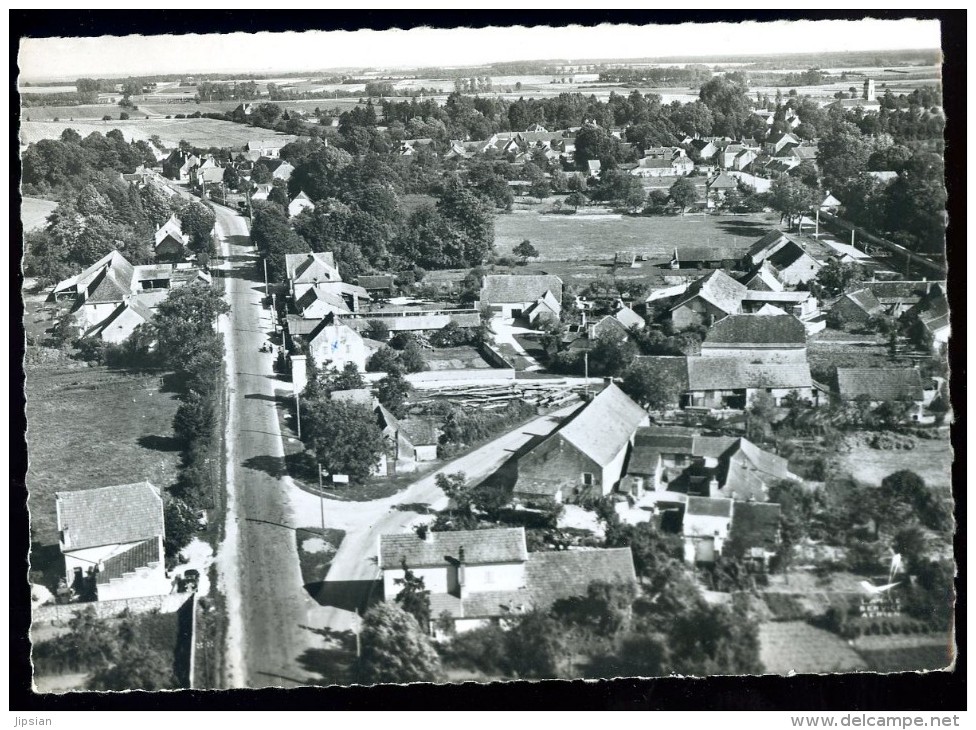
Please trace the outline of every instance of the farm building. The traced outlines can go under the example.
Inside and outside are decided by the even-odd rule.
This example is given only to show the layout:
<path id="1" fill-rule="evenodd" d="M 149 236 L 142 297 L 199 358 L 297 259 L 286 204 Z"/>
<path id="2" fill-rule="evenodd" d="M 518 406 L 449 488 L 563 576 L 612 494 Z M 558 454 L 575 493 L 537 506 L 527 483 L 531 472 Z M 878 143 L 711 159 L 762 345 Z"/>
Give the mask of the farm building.
<path id="1" fill-rule="evenodd" d="M 394 296 L 396 292 L 396 286 L 395 277 L 391 274 L 377 274 L 375 275 L 363 275 L 359 277 L 356 283 L 360 286 L 364 288 L 371 297 L 385 299 Z"/>
<path id="2" fill-rule="evenodd" d="M 437 448 L 441 431 L 428 419 L 417 417 L 398 419 L 381 404 L 375 407 L 377 422 L 382 431 L 387 443 L 387 456 L 382 473 L 393 474 L 415 470 L 420 462 L 437 460 Z"/>
<path id="3" fill-rule="evenodd" d="M 648 413 L 633 401 L 614 384 L 610 384 L 574 415 L 563 426 L 518 460 L 518 476 L 513 495 L 516 501 L 528 504 L 571 501 L 587 496 L 607 496 L 621 478 L 626 457 L 637 429 L 648 422 Z"/>
<path id="4" fill-rule="evenodd" d="M 837 378 L 838 394 L 842 402 L 849 402 L 863 400 L 874 407 L 888 400 L 912 405 L 912 417 L 918 419 L 921 415 L 925 397 L 920 372 L 915 368 L 837 368 Z"/>
<path id="5" fill-rule="evenodd" d="M 669 265 L 670 269 L 680 269 L 731 268 L 740 257 L 739 253 L 725 247 L 713 246 L 686 246 L 679 248 L 675 246 Z"/>
<path id="6" fill-rule="evenodd" d="M 716 270 L 691 284 L 670 309 L 673 328 L 680 330 L 693 325 L 709 325 L 729 315 L 741 312 L 741 303 L 747 288 L 720 270 Z"/>
<path id="7" fill-rule="evenodd" d="M 561 305 L 563 284 L 559 276 L 545 275 L 487 275 L 483 278 L 480 299 L 481 308 L 488 307 L 495 314 L 505 319 L 519 318 L 533 305 L 548 294 Z"/>
<path id="8" fill-rule="evenodd" d="M 162 168 L 163 174 L 166 178 L 182 182 L 189 182 L 191 170 L 200 164 L 201 160 L 197 156 L 183 150 L 175 149 L 162 161 Z"/>
<path id="9" fill-rule="evenodd" d="M 445 613 L 452 621 L 454 630 L 460 632 L 503 621 L 533 609 L 546 610 L 557 600 L 585 596 L 591 582 L 599 580 L 637 584 L 632 555 L 630 548 L 594 549 L 553 552 L 527 552 L 524 528 L 494 528 L 482 530 L 381 535 L 377 565 L 382 573 L 384 600 L 392 600 L 400 591 L 397 581 L 403 579 L 406 567 L 422 579 L 430 594 L 431 632 L 438 637 L 440 629 L 435 624 Z"/>
<path id="10" fill-rule="evenodd" d="M 111 314 L 83 334 L 83 338 L 98 338 L 105 342 L 112 344 L 119 344 L 129 338 L 138 327 L 148 322 L 152 317 L 152 312 L 137 301 L 130 299 L 119 304 Z"/>
<path id="11" fill-rule="evenodd" d="M 701 357 L 726 357 L 747 359 L 751 362 L 783 363 L 788 362 L 807 362 L 807 333 L 804 324 L 793 315 L 769 316 L 754 314 L 742 314 L 726 317 L 709 328 L 701 345 Z"/>
<path id="12" fill-rule="evenodd" d="M 163 548 L 164 531 L 163 502 L 158 489 L 148 482 L 113 486 L 56 493 L 57 525 L 60 537 L 60 548 L 64 557 L 66 582 L 77 594 L 88 595 L 94 593 L 98 601 L 168 594 L 172 589 L 165 570 Z"/>
<path id="13" fill-rule="evenodd" d="M 733 510 L 733 500 L 724 498 L 700 497 L 689 496 L 687 501 L 682 522 L 682 534 L 684 541 L 684 559 L 689 564 L 702 563 L 713 563 L 717 557 L 721 555 L 731 527 Z"/>
<path id="14" fill-rule="evenodd" d="M 184 256 L 187 239 L 182 230 L 182 225 L 179 219 L 174 214 L 154 233 L 154 248 L 157 261 L 170 261 L 181 260 Z"/>
<path id="15" fill-rule="evenodd" d="M 844 322 L 864 324 L 872 317 L 883 314 L 886 310 L 869 288 L 864 288 L 845 293 L 831 305 L 831 311 L 843 317 Z"/>

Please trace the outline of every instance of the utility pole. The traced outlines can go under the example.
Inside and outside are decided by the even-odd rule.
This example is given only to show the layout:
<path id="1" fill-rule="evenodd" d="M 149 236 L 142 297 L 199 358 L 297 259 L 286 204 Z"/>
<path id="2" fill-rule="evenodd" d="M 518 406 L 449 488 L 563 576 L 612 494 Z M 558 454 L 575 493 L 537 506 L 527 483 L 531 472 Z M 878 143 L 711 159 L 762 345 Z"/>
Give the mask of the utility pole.
<path id="1" fill-rule="evenodd" d="M 589 390 L 588 364 L 588 352 L 584 352 L 584 362 L 585 384 L 585 392 L 588 396 Z"/>
<path id="2" fill-rule="evenodd" d="M 299 393 L 296 389 L 295 393 L 296 409 L 296 424 L 297 436 L 300 441 L 301 439 L 301 433 L 300 410 L 300 398 Z"/>
<path id="3" fill-rule="evenodd" d="M 263 261 L 264 274 L 266 293 L 266 298 L 269 297 L 269 286 L 267 268 L 267 259 L 263 257 L 262 261 Z"/>
<path id="4" fill-rule="evenodd" d="M 320 463 L 317 463 L 318 473 L 319 489 L 320 503 L 320 507 L 321 523 L 322 529 L 325 529 L 324 516 L 324 498 L 322 493 L 323 489 L 322 476 L 322 468 Z"/>

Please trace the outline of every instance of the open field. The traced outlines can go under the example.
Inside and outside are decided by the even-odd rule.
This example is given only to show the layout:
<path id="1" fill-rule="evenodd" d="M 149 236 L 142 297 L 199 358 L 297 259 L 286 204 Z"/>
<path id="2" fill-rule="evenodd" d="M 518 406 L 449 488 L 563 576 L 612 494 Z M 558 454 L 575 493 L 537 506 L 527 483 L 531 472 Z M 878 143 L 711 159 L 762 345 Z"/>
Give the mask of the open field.
<path id="1" fill-rule="evenodd" d="M 57 206 L 56 202 L 38 198 L 31 198 L 25 197 L 22 199 L 21 212 L 21 218 L 25 232 L 46 227 L 46 219 Z"/>
<path id="2" fill-rule="evenodd" d="M 438 348 L 423 351 L 423 357 L 431 371 L 467 369 L 486 369 L 492 366 L 484 360 L 475 348 L 467 346 L 449 348 Z"/>
<path id="3" fill-rule="evenodd" d="M 102 367 L 71 368 L 60 365 L 30 363 L 27 367 L 27 405 L 29 464 L 26 480 L 30 498 L 32 540 L 45 545 L 57 544 L 57 534 L 54 493 L 148 480 L 158 487 L 165 488 L 174 483 L 179 459 L 178 447 L 172 437 L 172 422 L 178 403 L 172 383 L 161 384 L 161 374 L 131 374 Z"/>
<path id="4" fill-rule="evenodd" d="M 861 447 L 851 451 L 839 453 L 836 458 L 837 469 L 840 473 L 849 474 L 856 480 L 865 484 L 877 486 L 885 476 L 905 468 L 916 472 L 928 486 L 949 488 L 951 483 L 951 469 L 953 456 L 949 440 L 937 439 L 928 440 L 918 439 L 913 450 L 880 450 L 867 447 Z"/>
<path id="5" fill-rule="evenodd" d="M 878 636 L 864 636 L 857 639 L 854 644 L 855 650 L 868 662 L 868 669 L 879 672 L 893 672 L 943 669 L 951 664 L 953 656 L 951 637 L 937 634 Z"/>
<path id="6" fill-rule="evenodd" d="M 45 139 L 57 139 L 65 129 L 72 128 L 84 137 L 94 132 L 105 134 L 114 129 L 120 130 L 127 141 L 148 139 L 153 135 L 158 135 L 165 147 L 176 147 L 181 140 L 185 140 L 192 145 L 200 147 L 241 147 L 252 139 L 283 138 L 290 142 L 297 138 L 293 135 L 280 135 L 270 130 L 256 128 L 224 121 L 209 119 L 162 119 L 157 117 L 149 120 L 142 119 L 80 122 L 61 121 L 57 122 L 23 122 L 20 135 L 21 143 L 27 144 Z"/>
<path id="7" fill-rule="evenodd" d="M 616 251 L 625 251 L 646 255 L 653 259 L 669 258 L 673 247 L 711 245 L 731 248 L 743 252 L 777 222 L 774 216 L 752 216 L 702 215 L 649 217 L 606 215 L 551 215 L 517 212 L 497 216 L 495 222 L 495 249 L 501 255 L 510 255 L 513 248 L 525 239 L 529 239 L 540 253 L 539 261 L 594 260 L 611 261 Z"/>

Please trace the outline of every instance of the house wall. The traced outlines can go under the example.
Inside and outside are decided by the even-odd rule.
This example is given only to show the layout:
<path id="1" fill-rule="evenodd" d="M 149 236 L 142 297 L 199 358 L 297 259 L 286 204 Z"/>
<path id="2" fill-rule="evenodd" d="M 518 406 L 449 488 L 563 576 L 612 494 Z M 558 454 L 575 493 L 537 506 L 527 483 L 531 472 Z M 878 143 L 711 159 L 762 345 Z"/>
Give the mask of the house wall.
<path id="1" fill-rule="evenodd" d="M 138 326 L 144 323 L 144 319 L 130 309 L 127 309 L 109 325 L 103 329 L 100 336 L 103 341 L 114 344 L 118 344 L 124 341 L 130 337 Z"/>
<path id="2" fill-rule="evenodd" d="M 117 600 L 169 594 L 173 589 L 172 581 L 166 577 L 164 564 L 160 562 L 156 567 L 139 568 L 133 575 L 127 575 L 121 579 L 113 580 L 106 584 L 99 584 L 97 588 L 99 600 Z"/>
<path id="3" fill-rule="evenodd" d="M 431 445 L 415 446 L 415 457 L 417 461 L 433 461 L 437 459 L 437 447 L 436 443 Z"/>
<path id="4" fill-rule="evenodd" d="M 708 325 L 726 317 L 727 313 L 712 305 L 698 296 L 671 312 L 672 323 L 675 329 L 682 329 L 694 325 Z"/>
<path id="5" fill-rule="evenodd" d="M 354 331 L 347 327 L 332 325 L 324 328 L 309 346 L 310 353 L 315 359 L 316 363 L 320 368 L 329 367 L 335 367 L 340 370 L 349 362 L 355 364 L 358 370 L 365 371 L 365 364 L 367 357 L 367 349 L 361 337 Z"/>
<path id="6" fill-rule="evenodd" d="M 516 590 L 525 586 L 525 564 L 521 562 L 480 565 L 465 565 L 465 590 L 469 593 L 492 591 Z M 423 578 L 426 589 L 433 593 L 445 593 L 458 594 L 457 570 L 453 566 L 445 567 L 415 568 L 407 565 L 416 576 Z M 404 577 L 402 568 L 391 568 L 383 570 L 384 599 L 391 600 L 400 592 L 401 586 L 396 585 L 395 581 Z"/>
<path id="7" fill-rule="evenodd" d="M 801 363 L 807 361 L 807 349 L 805 345 L 789 346 L 767 346 L 752 344 L 729 344 L 725 343 L 713 345 L 702 343 L 701 350 L 701 357 L 732 357 L 744 359 L 750 362 L 760 361 L 767 363 Z"/>
<path id="8" fill-rule="evenodd" d="M 182 244 L 171 236 L 168 236 L 155 247 L 155 255 L 158 260 L 165 260 L 170 261 L 183 258 L 183 248 Z"/>
<path id="9" fill-rule="evenodd" d="M 453 581 L 449 581 L 449 571 L 447 567 L 416 568 L 408 565 L 415 576 L 424 580 L 425 589 L 433 593 L 442 593 L 457 592 L 456 575 Z M 396 585 L 395 581 L 404 577 L 404 572 L 401 567 L 383 569 L 383 595 L 385 600 L 393 600 L 403 587 Z"/>
<path id="10" fill-rule="evenodd" d="M 842 297 L 831 307 L 831 311 L 839 313 L 846 320 L 850 322 L 865 322 L 869 319 L 870 315 L 852 301 L 846 297 Z"/>
<path id="11" fill-rule="evenodd" d="M 83 575 L 87 575 L 89 570 L 93 568 L 101 561 L 125 548 L 130 547 L 137 543 L 132 543 L 124 545 L 115 544 L 82 549 L 65 551 L 62 549 L 64 559 L 66 580 L 69 586 L 72 584 L 75 568 L 80 568 Z"/>
<path id="12" fill-rule="evenodd" d="M 564 439 L 561 434 L 556 433 L 520 459 L 518 463 L 519 481 L 528 480 L 550 482 L 561 486 L 565 501 L 570 501 L 584 491 L 583 473 L 593 474 L 593 484 L 588 489 L 592 492 L 606 494 L 613 484 L 606 485 L 604 479 L 614 473 L 612 469 L 606 470 Z M 619 458 L 619 462 L 615 460 L 617 478 L 625 455 L 625 451 Z M 518 493 L 518 482 L 514 489 Z"/>
<path id="13" fill-rule="evenodd" d="M 87 303 L 86 301 L 78 311 L 77 315 L 80 323 L 89 327 L 99 324 L 114 312 L 121 302 Z"/>
<path id="14" fill-rule="evenodd" d="M 765 388 L 761 389 L 757 388 L 746 389 L 746 403 L 750 403 L 754 396 L 761 391 L 768 391 L 777 406 L 781 405 L 783 399 L 792 393 L 796 393 L 800 398 L 816 405 L 819 403 L 818 392 L 810 386 L 805 388 L 773 388 L 769 389 Z"/>

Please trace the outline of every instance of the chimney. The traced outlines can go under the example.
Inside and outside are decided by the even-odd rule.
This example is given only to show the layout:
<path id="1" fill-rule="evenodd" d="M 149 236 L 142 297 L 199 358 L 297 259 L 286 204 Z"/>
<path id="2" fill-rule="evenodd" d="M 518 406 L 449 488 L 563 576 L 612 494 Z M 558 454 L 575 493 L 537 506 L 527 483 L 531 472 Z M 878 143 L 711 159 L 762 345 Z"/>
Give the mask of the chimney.
<path id="1" fill-rule="evenodd" d="M 458 553 L 458 560 L 457 573 L 459 597 L 462 601 L 466 597 L 465 572 L 465 556 L 464 547 L 460 546 Z"/>
<path id="2" fill-rule="evenodd" d="M 710 480 L 708 484 L 708 493 L 709 497 L 714 497 L 718 496 L 719 484 L 717 478 L 713 475 Z"/>

